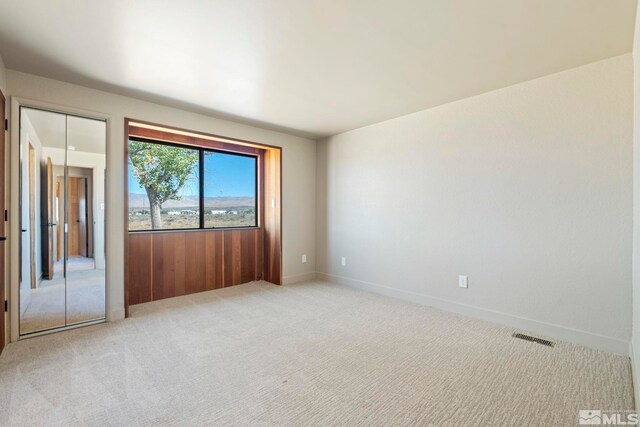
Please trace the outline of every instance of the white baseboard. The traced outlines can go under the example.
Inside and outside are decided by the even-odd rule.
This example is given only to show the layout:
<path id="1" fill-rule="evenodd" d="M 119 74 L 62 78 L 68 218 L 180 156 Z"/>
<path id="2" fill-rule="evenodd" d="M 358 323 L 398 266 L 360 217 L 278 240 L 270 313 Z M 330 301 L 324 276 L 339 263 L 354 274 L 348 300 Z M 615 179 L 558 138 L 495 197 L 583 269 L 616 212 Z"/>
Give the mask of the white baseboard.
<path id="1" fill-rule="evenodd" d="M 124 308 L 119 308 L 117 309 L 113 309 L 108 312 L 106 317 L 106 321 L 108 322 L 112 322 L 122 320 L 125 318 L 125 312 Z"/>
<path id="2" fill-rule="evenodd" d="M 283 277 L 283 285 L 298 283 L 311 280 L 316 280 L 317 276 L 315 272 L 311 272 L 309 273 L 304 273 L 302 274 L 294 275 Z"/>
<path id="3" fill-rule="evenodd" d="M 625 356 L 629 355 L 630 345 L 629 341 L 592 333 L 559 325 L 544 322 L 453 301 L 389 287 L 369 282 L 318 272 L 317 278 L 358 289 L 412 302 L 471 317 L 516 328 L 525 331 L 555 339 L 569 342 Z"/>
<path id="4" fill-rule="evenodd" d="M 636 411 L 640 410 L 639 406 L 640 406 L 640 372 L 637 371 L 638 367 L 636 363 L 634 347 L 633 339 L 629 344 L 629 353 L 632 371 L 632 380 L 634 392 L 634 399 L 636 408 Z"/>
<path id="5" fill-rule="evenodd" d="M 20 296 L 20 300 L 19 304 L 20 308 L 20 317 L 22 317 L 30 303 L 31 299 L 31 290 L 30 288 L 28 292 L 21 292 Z"/>

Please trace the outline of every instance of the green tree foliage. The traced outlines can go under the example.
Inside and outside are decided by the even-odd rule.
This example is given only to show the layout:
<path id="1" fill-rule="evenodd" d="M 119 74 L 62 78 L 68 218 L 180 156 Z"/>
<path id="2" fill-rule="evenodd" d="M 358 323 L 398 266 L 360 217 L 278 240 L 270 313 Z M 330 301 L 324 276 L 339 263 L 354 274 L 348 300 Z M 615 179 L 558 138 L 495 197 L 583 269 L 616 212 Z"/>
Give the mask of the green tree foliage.
<path id="1" fill-rule="evenodd" d="M 158 144 L 148 143 L 137 141 L 129 141 L 129 160 L 133 168 L 133 174 L 138 183 L 146 190 L 150 205 L 152 228 L 157 229 L 162 228 L 162 223 L 160 212 L 162 204 L 168 200 L 180 200 L 179 192 L 186 183 L 189 176 L 193 171 L 199 160 L 199 153 L 194 150 Z"/>

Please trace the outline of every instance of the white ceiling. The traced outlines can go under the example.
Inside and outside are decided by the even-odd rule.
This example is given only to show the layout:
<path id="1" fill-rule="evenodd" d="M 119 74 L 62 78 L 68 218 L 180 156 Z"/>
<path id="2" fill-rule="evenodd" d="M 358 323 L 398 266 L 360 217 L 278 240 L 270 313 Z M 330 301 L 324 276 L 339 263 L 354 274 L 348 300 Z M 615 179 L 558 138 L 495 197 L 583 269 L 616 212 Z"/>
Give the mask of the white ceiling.
<path id="1" fill-rule="evenodd" d="M 27 0 L 0 0 L 0 54 L 9 68 L 194 110 L 282 129 L 309 136 L 330 135 L 631 51 L 636 0 L 234 0 L 131 1 Z"/>
<path id="2" fill-rule="evenodd" d="M 51 148 L 65 149 L 65 144 L 68 140 L 68 147 L 74 151 L 102 154 L 106 154 L 106 123 L 102 121 L 73 116 L 69 116 L 62 114 L 30 108 L 23 108 L 22 113 L 28 118 L 36 132 L 43 146 Z"/>

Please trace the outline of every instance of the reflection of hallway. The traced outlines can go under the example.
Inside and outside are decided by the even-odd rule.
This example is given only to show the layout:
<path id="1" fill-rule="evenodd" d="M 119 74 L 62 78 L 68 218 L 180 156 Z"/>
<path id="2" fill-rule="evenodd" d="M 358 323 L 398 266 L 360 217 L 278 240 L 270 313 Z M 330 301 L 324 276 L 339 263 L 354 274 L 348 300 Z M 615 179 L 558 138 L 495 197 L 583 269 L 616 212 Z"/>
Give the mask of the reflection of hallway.
<path id="1" fill-rule="evenodd" d="M 95 269 L 95 261 L 93 258 L 81 257 L 69 257 L 67 268 L 70 274 L 74 274 L 74 272 L 86 270 L 91 270 Z M 41 280 L 38 286 L 39 288 L 62 284 L 64 283 L 64 262 L 61 260 L 54 263 L 54 275 L 52 280 Z"/>
<path id="2" fill-rule="evenodd" d="M 95 263 L 92 258 L 78 257 L 68 259 L 68 276 L 66 288 L 66 320 L 65 316 L 65 283 L 62 263 L 56 263 L 54 267 L 55 274 L 53 280 L 42 280 L 38 288 L 31 291 L 30 301 L 22 316 L 20 329 L 22 334 L 68 325 L 75 323 L 103 318 L 105 311 L 105 287 L 104 270 L 94 269 Z"/>

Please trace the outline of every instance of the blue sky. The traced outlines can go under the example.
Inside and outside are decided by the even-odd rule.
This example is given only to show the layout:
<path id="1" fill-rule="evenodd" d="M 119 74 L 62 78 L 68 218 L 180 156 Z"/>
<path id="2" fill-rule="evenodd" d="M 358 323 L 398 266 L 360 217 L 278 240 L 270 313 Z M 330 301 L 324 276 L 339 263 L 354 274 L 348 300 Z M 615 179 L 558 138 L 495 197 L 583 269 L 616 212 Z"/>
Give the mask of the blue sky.
<path id="1" fill-rule="evenodd" d="M 255 196 L 255 158 L 218 153 L 208 152 L 205 155 L 205 197 L 251 197 Z M 198 191 L 197 166 L 182 191 L 182 196 L 196 196 Z M 129 192 L 141 194 L 146 194 L 145 190 L 139 186 L 133 176 L 131 167 L 129 164 Z"/>

